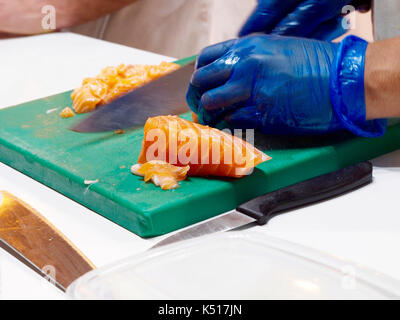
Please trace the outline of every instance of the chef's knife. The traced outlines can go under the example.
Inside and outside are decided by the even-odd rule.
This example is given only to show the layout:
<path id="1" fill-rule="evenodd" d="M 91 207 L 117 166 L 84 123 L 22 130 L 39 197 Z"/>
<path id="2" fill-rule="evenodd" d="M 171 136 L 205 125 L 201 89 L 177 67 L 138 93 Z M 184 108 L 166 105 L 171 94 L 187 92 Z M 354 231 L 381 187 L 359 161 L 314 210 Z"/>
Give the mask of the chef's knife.
<path id="1" fill-rule="evenodd" d="M 208 220 L 182 230 L 162 240 L 151 248 L 155 248 L 180 241 L 186 240 L 213 233 L 232 230 L 255 222 L 260 225 L 264 225 L 272 218 L 278 215 L 294 209 L 332 198 L 346 193 L 361 187 L 372 182 L 372 166 L 370 162 L 363 162 L 337 171 L 314 178 L 271 192 L 242 204 L 233 211 Z"/>
<path id="2" fill-rule="evenodd" d="M 2 248 L 42 276 L 46 278 L 64 292 L 70 283 L 82 275 L 96 268 L 68 239 L 38 212 L 25 203 L 15 197 L 9 193 L 4 191 L 0 191 L 0 248 Z"/>
<path id="3" fill-rule="evenodd" d="M 134 127 L 143 126 L 148 118 L 160 115 L 175 115 L 184 113 L 189 111 L 186 101 L 186 94 L 190 80 L 194 70 L 194 61 L 179 69 L 134 90 L 116 99 L 110 103 L 100 107 L 87 118 L 83 120 L 72 128 L 73 131 L 91 133 L 126 129 Z"/>
<path id="4" fill-rule="evenodd" d="M 48 279 L 60 289 L 64 291 L 74 280 L 96 267 L 59 231 L 39 213 L 28 205 L 5 191 L 0 191 L 0 246 L 36 272 Z M 314 178 L 261 196 L 239 206 L 236 210 L 187 228 L 174 234 L 159 242 L 150 249 L 212 233 L 230 230 L 256 222 L 261 225 L 266 223 L 275 216 L 290 210 L 334 197 L 364 186 L 372 181 L 372 166 L 368 161 L 335 172 Z"/>

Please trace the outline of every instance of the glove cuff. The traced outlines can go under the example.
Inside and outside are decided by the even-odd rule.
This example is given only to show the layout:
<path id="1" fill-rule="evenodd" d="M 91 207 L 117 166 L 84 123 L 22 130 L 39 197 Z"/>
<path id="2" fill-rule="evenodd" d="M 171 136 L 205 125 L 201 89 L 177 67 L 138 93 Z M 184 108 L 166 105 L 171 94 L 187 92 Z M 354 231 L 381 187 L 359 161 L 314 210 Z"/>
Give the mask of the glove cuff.
<path id="1" fill-rule="evenodd" d="M 334 112 L 344 128 L 356 135 L 364 137 L 379 137 L 385 133 L 387 121 L 382 119 L 378 120 L 366 121 L 366 112 L 365 95 L 364 78 L 365 56 L 368 42 L 355 36 L 348 36 L 343 40 L 339 46 L 336 57 L 332 64 L 330 83 L 330 94 Z"/>

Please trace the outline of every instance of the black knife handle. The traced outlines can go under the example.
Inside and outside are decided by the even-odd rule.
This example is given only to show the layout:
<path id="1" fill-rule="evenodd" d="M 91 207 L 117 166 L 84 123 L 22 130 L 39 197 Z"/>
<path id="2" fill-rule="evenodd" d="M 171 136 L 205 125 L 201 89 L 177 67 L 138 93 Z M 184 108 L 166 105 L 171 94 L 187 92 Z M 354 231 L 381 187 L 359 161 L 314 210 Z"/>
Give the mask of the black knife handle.
<path id="1" fill-rule="evenodd" d="M 266 194 L 249 201 L 239 206 L 236 210 L 249 216 L 256 219 L 258 224 L 262 225 L 267 223 L 272 217 L 291 210 L 341 195 L 353 190 L 361 187 L 372 182 L 372 164 L 369 162 L 363 162 L 358 164 L 344 168 L 334 172 L 313 178 Z"/>

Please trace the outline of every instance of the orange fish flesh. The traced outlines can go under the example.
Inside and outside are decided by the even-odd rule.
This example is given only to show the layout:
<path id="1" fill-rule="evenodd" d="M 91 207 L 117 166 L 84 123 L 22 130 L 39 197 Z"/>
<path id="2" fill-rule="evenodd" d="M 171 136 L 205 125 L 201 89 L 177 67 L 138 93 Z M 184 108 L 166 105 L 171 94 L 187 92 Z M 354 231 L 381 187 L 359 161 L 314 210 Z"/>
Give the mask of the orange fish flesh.
<path id="1" fill-rule="evenodd" d="M 251 174 L 255 166 L 271 159 L 269 156 L 257 149 L 251 144 L 226 132 L 213 128 L 188 121 L 176 116 L 157 116 L 147 120 L 144 129 L 144 137 L 141 152 L 138 161 L 139 164 L 144 164 L 149 161 L 156 160 L 160 160 L 176 166 L 191 166 L 188 175 L 195 176 L 213 176 L 234 177 L 239 178 Z"/>
<path id="2" fill-rule="evenodd" d="M 163 62 L 158 65 L 128 65 L 122 64 L 116 67 L 107 67 L 102 70 L 100 74 L 95 77 L 84 79 L 81 86 L 72 92 L 71 97 L 73 102 L 72 106 L 76 113 L 84 113 L 93 111 L 99 105 L 105 104 L 110 102 L 119 96 L 135 88 L 143 85 L 179 68 L 178 64 L 167 62 Z"/>
<path id="3" fill-rule="evenodd" d="M 189 166 L 183 167 L 175 166 L 163 161 L 156 160 L 152 160 L 143 164 L 137 164 L 131 167 L 131 172 L 136 175 L 143 176 L 146 182 L 151 180 L 156 186 L 160 186 L 163 190 L 167 190 L 174 189 L 179 187 L 178 181 L 186 179 L 187 172 L 189 171 Z"/>
<path id="4" fill-rule="evenodd" d="M 75 116 L 75 114 L 70 107 L 66 107 L 61 111 L 60 116 L 63 118 L 70 118 Z"/>

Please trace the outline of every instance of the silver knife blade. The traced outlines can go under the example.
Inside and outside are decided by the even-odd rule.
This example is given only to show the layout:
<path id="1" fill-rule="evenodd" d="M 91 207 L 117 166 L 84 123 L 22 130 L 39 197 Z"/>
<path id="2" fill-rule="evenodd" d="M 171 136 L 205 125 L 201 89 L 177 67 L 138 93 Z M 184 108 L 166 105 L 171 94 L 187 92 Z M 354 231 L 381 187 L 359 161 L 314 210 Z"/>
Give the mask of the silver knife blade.
<path id="1" fill-rule="evenodd" d="M 66 291 L 66 287 L 65 287 L 54 278 L 53 278 L 48 275 L 42 270 L 36 266 L 33 262 L 28 259 L 18 251 L 7 243 L 4 240 L 0 239 L 0 248 L 1 248 L 21 262 L 40 275 L 45 278 L 59 289 L 65 292 Z"/>
<path id="2" fill-rule="evenodd" d="M 206 235 L 211 234 L 218 232 L 223 232 L 235 229 L 246 225 L 252 223 L 257 220 L 235 210 L 229 212 L 194 225 L 180 231 L 160 241 L 150 248 L 151 249 L 157 248 L 166 245 Z"/>
<path id="3" fill-rule="evenodd" d="M 367 162 L 362 162 L 336 171 L 312 178 L 265 194 L 240 205 L 234 210 L 177 232 L 155 244 L 151 249 L 176 242 L 186 240 L 213 233 L 227 231 L 248 225 L 255 222 L 260 225 L 264 225 L 272 218 L 280 214 L 299 208 L 333 198 L 358 189 L 372 182 L 372 174 L 373 168 L 371 163 Z"/>
<path id="4" fill-rule="evenodd" d="M 186 102 L 186 94 L 190 80 L 194 70 L 194 63 L 190 63 L 177 70 L 136 89 L 116 99 L 110 103 L 100 107 L 88 117 L 71 128 L 72 131 L 91 133 L 127 129 L 144 125 L 148 118 L 160 115 L 172 115 L 181 114 L 190 110 Z"/>
<path id="5" fill-rule="evenodd" d="M 0 247 L 22 262 L 27 266 L 48 280 L 61 290 L 65 291 L 69 284 L 82 275 L 96 268 L 72 243 L 41 214 L 24 202 L 6 191 L 0 191 Z"/>

